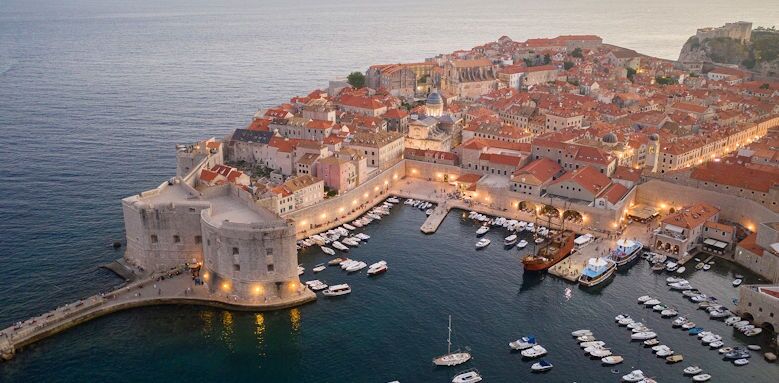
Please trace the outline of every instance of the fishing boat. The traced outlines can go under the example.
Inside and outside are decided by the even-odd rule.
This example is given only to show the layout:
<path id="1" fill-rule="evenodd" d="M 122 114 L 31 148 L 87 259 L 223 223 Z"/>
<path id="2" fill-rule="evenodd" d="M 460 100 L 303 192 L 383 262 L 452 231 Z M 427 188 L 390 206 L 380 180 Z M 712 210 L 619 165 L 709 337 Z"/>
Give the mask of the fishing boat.
<path id="1" fill-rule="evenodd" d="M 531 366 L 531 370 L 534 372 L 542 372 L 547 371 L 553 368 L 553 365 L 547 361 L 543 359 L 536 363 L 535 363 Z"/>
<path id="2" fill-rule="evenodd" d="M 484 248 L 490 244 L 491 242 L 490 240 L 486 238 L 481 238 L 475 245 L 476 249 L 480 249 Z"/>
<path id="3" fill-rule="evenodd" d="M 476 369 L 469 369 L 471 370 L 462 371 L 452 378 L 452 383 L 476 383 L 482 381 L 482 377 Z"/>
<path id="4" fill-rule="evenodd" d="M 618 239 L 616 248 L 610 253 L 610 258 L 615 262 L 617 267 L 620 267 L 628 264 L 637 258 L 643 248 L 642 242 L 626 239 Z"/>
<path id="5" fill-rule="evenodd" d="M 447 344 L 447 353 L 443 355 L 437 357 L 432 360 L 433 364 L 440 366 L 453 366 L 461 364 L 466 362 L 471 359 L 470 353 L 457 351 L 453 352 L 451 350 L 451 314 L 449 317 L 448 333 Z"/>
<path id="6" fill-rule="evenodd" d="M 524 249 L 528 244 L 529 243 L 525 240 L 521 240 L 517 243 L 516 247 L 521 250 L 522 249 Z"/>
<path id="7" fill-rule="evenodd" d="M 527 349 L 537 344 L 535 336 L 527 336 L 516 340 L 509 343 L 511 349 L 519 351 Z"/>
<path id="8" fill-rule="evenodd" d="M 568 256 L 573 248 L 575 233 L 566 230 L 561 232 L 554 236 L 550 237 L 549 242 L 545 245 L 539 248 L 536 254 L 525 256 L 522 261 L 525 271 L 538 271 L 545 270 L 561 261 Z"/>
<path id="9" fill-rule="evenodd" d="M 378 275 L 384 273 L 388 270 L 388 267 L 386 261 L 381 260 L 383 261 L 380 261 L 370 265 L 368 270 L 367 273 L 369 275 Z"/>
<path id="10" fill-rule="evenodd" d="M 337 285 L 333 285 L 324 290 L 323 293 L 326 296 L 340 296 L 345 295 L 351 293 L 351 287 L 347 284 L 341 284 Z"/>
<path id="11" fill-rule="evenodd" d="M 520 352 L 523 357 L 530 358 L 535 358 L 540 357 L 547 354 L 547 350 L 543 347 L 540 345 L 535 345 L 531 347 Z"/>
<path id="12" fill-rule="evenodd" d="M 581 286 L 588 287 L 593 287 L 609 279 L 615 272 L 617 265 L 615 261 L 605 258 L 590 258 L 578 281 Z"/>
<path id="13" fill-rule="evenodd" d="M 516 234 L 512 234 L 504 239 L 504 245 L 508 247 L 509 247 L 517 243 L 518 237 Z"/>
<path id="14" fill-rule="evenodd" d="M 318 264 L 311 270 L 315 273 L 321 272 L 322 271 L 326 269 L 326 265 L 322 264 Z"/>

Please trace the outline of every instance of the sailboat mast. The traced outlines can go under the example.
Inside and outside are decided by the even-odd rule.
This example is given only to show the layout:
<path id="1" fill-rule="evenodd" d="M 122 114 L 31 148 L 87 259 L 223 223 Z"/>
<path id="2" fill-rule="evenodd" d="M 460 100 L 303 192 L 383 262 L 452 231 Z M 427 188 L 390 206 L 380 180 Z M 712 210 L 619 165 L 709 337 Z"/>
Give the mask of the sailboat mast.
<path id="1" fill-rule="evenodd" d="M 448 342 L 447 354 L 451 353 L 451 315 L 449 315 L 448 335 L 447 344 Z"/>

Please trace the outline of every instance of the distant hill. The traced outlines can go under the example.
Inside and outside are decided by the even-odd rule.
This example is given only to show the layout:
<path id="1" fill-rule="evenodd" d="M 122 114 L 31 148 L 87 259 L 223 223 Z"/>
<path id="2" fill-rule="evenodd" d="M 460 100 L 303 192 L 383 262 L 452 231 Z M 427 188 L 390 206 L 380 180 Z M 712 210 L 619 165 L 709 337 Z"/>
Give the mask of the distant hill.
<path id="1" fill-rule="evenodd" d="M 774 28 L 765 28 L 759 27 L 751 31 L 750 40 L 741 40 L 729 37 L 707 37 L 701 38 L 701 33 L 688 39 L 680 51 L 679 62 L 698 62 L 737 65 L 741 68 L 751 70 L 764 76 L 779 77 L 779 32 Z"/>

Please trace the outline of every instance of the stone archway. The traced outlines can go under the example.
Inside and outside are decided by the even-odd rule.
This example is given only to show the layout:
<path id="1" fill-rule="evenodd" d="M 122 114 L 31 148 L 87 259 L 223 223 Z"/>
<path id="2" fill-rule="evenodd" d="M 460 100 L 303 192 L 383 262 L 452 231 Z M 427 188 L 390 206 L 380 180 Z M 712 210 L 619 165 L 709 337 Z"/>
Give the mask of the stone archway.
<path id="1" fill-rule="evenodd" d="M 573 210 L 567 210 L 563 212 L 562 217 L 565 221 L 577 222 L 581 222 L 582 220 L 582 214 L 577 211 Z"/>
<path id="2" fill-rule="evenodd" d="M 748 320 L 746 321 L 752 322 L 754 319 L 753 315 L 748 312 L 744 312 L 740 314 L 740 317 L 744 320 Z"/>
<path id="3" fill-rule="evenodd" d="M 764 329 L 763 330 L 769 334 L 775 334 L 775 330 L 774 326 L 770 323 L 769 322 L 765 322 L 760 325 L 760 327 Z"/>
<path id="4" fill-rule="evenodd" d="M 524 211 L 529 210 L 534 211 L 536 207 L 535 203 L 531 201 L 522 201 L 518 203 L 518 209 Z"/>
<path id="5" fill-rule="evenodd" d="M 558 218 L 560 217 L 560 212 L 558 209 L 551 205 L 544 205 L 541 209 L 539 213 L 542 215 L 549 217 Z"/>

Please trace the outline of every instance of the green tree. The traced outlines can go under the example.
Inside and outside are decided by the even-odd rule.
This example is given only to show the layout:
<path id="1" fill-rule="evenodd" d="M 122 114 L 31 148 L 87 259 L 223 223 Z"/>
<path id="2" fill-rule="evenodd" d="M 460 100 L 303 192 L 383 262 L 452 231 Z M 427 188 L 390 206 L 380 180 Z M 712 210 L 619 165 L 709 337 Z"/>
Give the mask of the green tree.
<path id="1" fill-rule="evenodd" d="M 551 62 L 551 58 L 549 54 L 545 54 L 543 58 L 543 62 L 545 66 Z"/>
<path id="2" fill-rule="evenodd" d="M 564 69 L 567 70 L 572 69 L 570 68 L 574 67 L 574 63 L 569 61 L 565 61 L 564 64 Z"/>
<path id="3" fill-rule="evenodd" d="M 632 81 L 634 77 L 637 72 L 635 69 L 628 67 L 627 68 L 627 78 Z"/>
<path id="4" fill-rule="evenodd" d="M 350 85 L 355 88 L 361 88 L 365 86 L 365 78 L 364 74 L 358 71 L 354 71 L 347 76 L 347 80 Z"/>
<path id="5" fill-rule="evenodd" d="M 583 58 L 583 56 L 581 48 L 576 48 L 572 51 L 571 56 L 574 57 L 579 58 Z"/>

